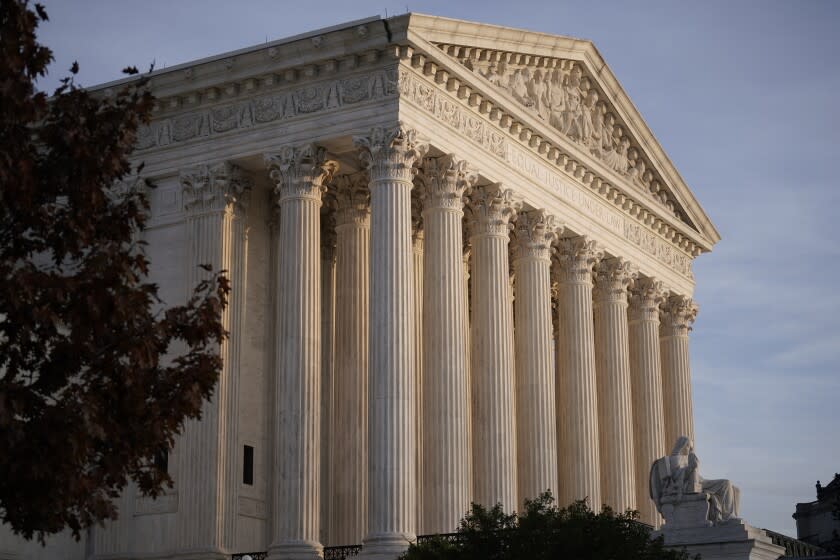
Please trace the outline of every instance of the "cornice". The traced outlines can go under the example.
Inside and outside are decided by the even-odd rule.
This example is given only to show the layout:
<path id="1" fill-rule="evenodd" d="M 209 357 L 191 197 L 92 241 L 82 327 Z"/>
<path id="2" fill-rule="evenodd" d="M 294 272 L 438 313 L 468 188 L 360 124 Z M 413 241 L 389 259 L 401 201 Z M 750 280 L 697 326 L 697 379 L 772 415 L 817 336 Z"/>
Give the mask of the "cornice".
<path id="1" fill-rule="evenodd" d="M 625 179 L 575 146 L 558 131 L 554 129 L 507 96 L 502 94 L 482 77 L 476 75 L 433 45 L 426 44 L 431 51 L 418 51 L 415 46 L 400 47 L 400 57 L 437 88 L 449 92 L 462 106 L 490 121 L 517 144 L 564 170 L 586 186 L 623 210 L 693 257 L 711 249 L 711 243 L 699 232 L 678 218 L 663 211 L 658 204 L 638 196 L 638 191 L 629 189 L 624 185 Z"/>
<path id="2" fill-rule="evenodd" d="M 422 52 L 432 58 L 439 58 L 433 51 L 443 52 L 435 44 L 447 46 L 461 46 L 480 50 L 502 52 L 540 58 L 566 59 L 580 62 L 589 73 L 591 78 L 609 98 L 619 118 L 638 142 L 640 149 L 650 160 L 651 168 L 662 176 L 662 183 L 671 188 L 671 193 L 699 230 L 695 240 L 707 252 L 720 239 L 720 235 L 695 198 L 605 61 L 591 41 L 493 25 L 413 13 L 406 16 L 410 19 L 407 35 L 415 47 L 415 52 Z M 521 114 L 526 111 L 517 108 L 516 113 Z"/>
<path id="3" fill-rule="evenodd" d="M 400 50 L 405 62 L 399 71 L 399 89 L 402 102 L 409 102 L 432 115 L 458 132 L 463 138 L 471 140 L 512 168 L 524 173 L 523 169 L 531 167 L 528 161 L 519 162 L 520 154 L 529 154 L 528 158 L 545 163 L 557 176 L 570 178 L 582 195 L 587 191 L 623 215 L 622 224 L 611 224 L 612 229 L 618 228 L 617 233 L 638 246 L 688 279 L 692 279 L 690 268 L 691 259 L 702 252 L 702 247 L 658 216 L 654 209 L 641 205 L 628 197 L 620 190 L 577 163 L 546 140 L 536 142 L 525 142 L 507 126 L 500 125 L 505 114 L 497 107 L 490 108 L 491 102 L 466 86 L 454 88 L 451 81 L 437 83 L 441 76 L 435 64 L 417 64 L 418 60 L 409 46 Z M 535 180 L 550 192 L 548 183 L 542 183 L 550 178 L 533 176 Z"/>

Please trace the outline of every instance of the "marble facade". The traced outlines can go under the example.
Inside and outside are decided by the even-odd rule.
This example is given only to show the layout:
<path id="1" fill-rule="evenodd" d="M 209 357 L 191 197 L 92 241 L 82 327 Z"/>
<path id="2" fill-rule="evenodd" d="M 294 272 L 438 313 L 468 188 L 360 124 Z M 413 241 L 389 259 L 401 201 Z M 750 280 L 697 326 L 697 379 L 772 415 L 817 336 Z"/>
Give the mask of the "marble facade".
<path id="1" fill-rule="evenodd" d="M 643 521 L 658 526 L 660 518 L 646 492 L 650 466 L 677 434 L 694 437 L 688 337 L 694 318 L 692 259 L 711 250 L 719 235 L 596 50 L 588 41 L 408 13 L 385 20 L 370 18 L 158 71 L 150 84 L 160 101 L 153 123 L 140 134 L 136 157 L 157 188 L 150 192 L 152 217 L 146 234 L 155 278 L 167 302 L 184 298 L 201 262 L 229 270 L 234 296 L 224 319 L 231 334 L 219 386 L 201 421 L 189 423 L 169 456 L 175 486 L 155 502 L 128 491 L 119 500 L 120 519 L 94 530 L 87 545 L 92 558 L 225 558 L 234 553 L 268 550 L 268 558 L 317 558 L 326 546 L 362 543 L 364 558 L 395 558 L 419 534 L 452 532 L 472 501 L 514 509 L 547 488 L 563 503 L 586 498 L 593 505 L 640 509 Z M 243 483 L 243 445 L 254 450 L 252 482 Z"/>

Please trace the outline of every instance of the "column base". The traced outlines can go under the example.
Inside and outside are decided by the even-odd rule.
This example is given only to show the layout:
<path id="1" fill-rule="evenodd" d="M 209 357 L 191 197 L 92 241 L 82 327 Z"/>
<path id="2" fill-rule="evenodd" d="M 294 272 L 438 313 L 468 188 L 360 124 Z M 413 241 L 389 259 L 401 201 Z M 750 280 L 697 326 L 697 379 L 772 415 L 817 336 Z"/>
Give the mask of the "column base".
<path id="1" fill-rule="evenodd" d="M 267 553 L 266 560 L 319 560 L 323 558 L 323 547 L 320 543 L 311 541 L 286 541 L 286 542 L 271 545 Z"/>
<path id="2" fill-rule="evenodd" d="M 411 543 L 416 541 L 416 536 L 412 534 L 394 533 L 387 533 L 383 534 L 369 535 L 363 540 L 362 549 L 358 558 L 368 560 L 394 560 L 404 553 L 408 548 Z"/>
<path id="3" fill-rule="evenodd" d="M 774 544 L 764 530 L 752 527 L 739 519 L 733 519 L 724 523 L 709 527 L 700 527 L 669 529 L 667 521 L 661 531 L 654 532 L 652 536 L 664 535 L 665 547 L 677 549 L 684 548 L 692 558 L 699 553 L 704 560 L 776 560 L 785 554 L 785 548 Z"/>

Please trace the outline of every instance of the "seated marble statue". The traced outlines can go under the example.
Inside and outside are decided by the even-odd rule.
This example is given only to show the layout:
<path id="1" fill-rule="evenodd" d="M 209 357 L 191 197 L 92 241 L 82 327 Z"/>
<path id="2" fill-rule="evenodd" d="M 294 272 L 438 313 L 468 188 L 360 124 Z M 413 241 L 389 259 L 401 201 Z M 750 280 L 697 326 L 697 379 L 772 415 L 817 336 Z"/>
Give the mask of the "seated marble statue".
<path id="1" fill-rule="evenodd" d="M 650 495 L 655 503 L 660 514 L 668 521 L 662 507 L 663 503 L 667 502 L 677 506 L 692 495 L 707 494 L 709 503 L 708 520 L 713 524 L 717 524 L 738 518 L 739 500 L 740 491 L 727 479 L 705 480 L 699 474 L 699 460 L 695 454 L 691 440 L 682 435 L 677 441 L 670 455 L 659 459 L 653 463 L 650 474 Z"/>

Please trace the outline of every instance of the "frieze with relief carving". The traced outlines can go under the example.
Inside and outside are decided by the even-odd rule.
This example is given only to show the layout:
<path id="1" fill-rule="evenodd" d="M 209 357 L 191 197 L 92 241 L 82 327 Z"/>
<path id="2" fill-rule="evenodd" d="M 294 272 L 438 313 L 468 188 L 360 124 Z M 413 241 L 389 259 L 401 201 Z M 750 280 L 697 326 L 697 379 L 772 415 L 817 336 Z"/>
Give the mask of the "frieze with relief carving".
<path id="1" fill-rule="evenodd" d="M 397 96 L 397 75 L 394 69 L 386 69 L 327 82 L 315 83 L 285 91 L 277 91 L 249 99 L 174 116 L 154 122 L 138 131 L 137 150 L 144 150 L 251 127 L 261 124 L 313 114 L 363 102 Z"/>
<path id="2" fill-rule="evenodd" d="M 625 178 L 648 197 L 657 201 L 675 216 L 680 217 L 678 205 L 671 197 L 621 120 L 612 109 L 606 97 L 580 63 L 570 60 L 535 57 L 513 53 L 495 53 L 476 58 L 472 49 L 450 45 L 438 45 L 466 67 L 497 88 L 502 90 L 519 103 L 608 167 Z"/>

